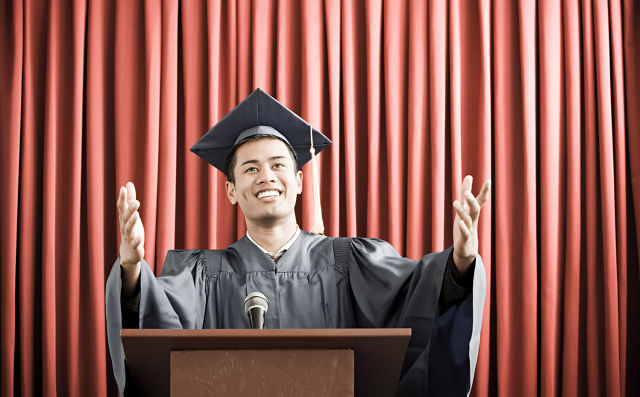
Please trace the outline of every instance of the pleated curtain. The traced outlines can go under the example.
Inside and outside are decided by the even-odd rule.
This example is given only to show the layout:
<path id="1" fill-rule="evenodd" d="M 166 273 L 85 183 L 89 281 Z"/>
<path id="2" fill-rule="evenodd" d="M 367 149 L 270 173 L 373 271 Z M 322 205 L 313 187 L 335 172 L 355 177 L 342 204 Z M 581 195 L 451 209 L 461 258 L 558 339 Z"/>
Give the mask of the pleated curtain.
<path id="1" fill-rule="evenodd" d="M 473 174 L 475 193 L 486 178 L 493 181 L 491 198 L 480 216 L 479 239 L 488 279 L 480 352 L 472 396 L 611 396 L 640 394 L 640 291 L 638 254 L 640 242 L 640 6 L 635 1 L 400 0 L 76 1 L 12 0 L 0 4 L 0 127 L 1 395 L 97 396 L 116 395 L 105 338 L 104 283 L 119 250 L 119 228 L 115 202 L 120 185 L 132 180 L 137 188 L 146 235 L 146 260 L 159 275 L 166 251 L 175 248 L 224 248 L 246 232 L 242 214 L 227 202 L 223 175 L 189 152 L 190 145 L 255 88 L 261 87 L 328 136 L 334 144 L 318 157 L 323 212 L 327 235 L 377 237 L 390 241 L 400 253 L 414 259 L 452 244 L 453 207 L 464 175 Z M 296 210 L 300 226 L 308 231 L 314 215 L 309 172 Z"/>

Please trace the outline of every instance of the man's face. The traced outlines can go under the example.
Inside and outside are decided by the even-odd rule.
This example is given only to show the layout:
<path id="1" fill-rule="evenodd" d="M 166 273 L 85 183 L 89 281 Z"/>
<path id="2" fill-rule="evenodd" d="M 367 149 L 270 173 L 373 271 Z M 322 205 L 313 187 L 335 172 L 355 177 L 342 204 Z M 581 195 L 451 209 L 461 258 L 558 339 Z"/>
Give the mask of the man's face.
<path id="1" fill-rule="evenodd" d="M 232 204 L 238 203 L 244 214 L 247 221 L 259 225 L 268 226 L 293 216 L 297 196 L 302 190 L 302 172 L 297 170 L 290 153 L 284 142 L 273 138 L 267 138 L 245 143 L 236 150 L 236 158 L 234 170 L 235 183 L 227 181 L 225 185 L 228 197 Z"/>

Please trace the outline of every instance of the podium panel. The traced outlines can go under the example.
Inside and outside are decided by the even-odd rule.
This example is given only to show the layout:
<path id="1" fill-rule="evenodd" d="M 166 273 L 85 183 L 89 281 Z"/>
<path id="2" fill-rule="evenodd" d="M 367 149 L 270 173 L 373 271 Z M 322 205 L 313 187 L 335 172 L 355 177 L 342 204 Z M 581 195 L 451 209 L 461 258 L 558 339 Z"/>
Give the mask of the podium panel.
<path id="1" fill-rule="evenodd" d="M 280 376 L 283 369 L 309 365 L 302 376 L 314 378 L 303 380 L 327 387 L 327 381 L 318 382 L 318 374 L 331 374 L 331 366 L 322 369 L 313 367 L 316 356 L 326 358 L 319 361 L 327 361 L 338 368 L 342 368 L 345 352 L 351 352 L 351 362 L 348 373 L 352 383 L 351 389 L 341 386 L 346 378 L 335 378 L 335 390 L 352 390 L 353 395 L 370 397 L 395 395 L 405 353 L 411 334 L 411 329 L 266 329 L 262 330 L 240 329 L 177 330 L 173 329 L 122 329 L 121 334 L 127 368 L 127 388 L 137 396 L 169 396 L 173 388 L 176 393 L 184 386 L 194 385 L 200 387 L 216 384 L 209 377 L 221 368 L 225 371 L 244 360 L 254 357 L 268 358 L 267 363 L 271 362 L 271 368 L 265 363 L 253 367 L 272 371 L 273 379 L 281 383 L 291 382 L 290 375 Z M 237 387 L 252 376 L 251 371 L 237 371 L 239 378 L 230 381 Z M 221 367 L 218 359 L 236 357 L 231 363 Z M 315 388 L 316 392 L 293 393 L 299 395 L 328 395 Z M 198 379 L 192 378 L 189 371 L 204 371 Z M 184 395 L 207 395 L 210 393 L 198 390 Z M 273 362 L 274 352 L 283 360 L 277 366 Z M 211 395 L 220 395 L 219 389 L 214 387 Z M 300 359 L 307 354 L 312 354 L 314 358 Z M 267 391 L 260 395 L 278 395 Z M 239 391 L 235 396 L 251 394 Z M 173 375 L 183 378 L 173 380 Z"/>
<path id="2" fill-rule="evenodd" d="M 349 349 L 331 350 L 264 350 L 249 349 L 245 350 L 215 350 L 171 351 L 171 375 L 170 384 L 172 397 L 211 396 L 231 397 L 244 396 L 326 396 L 345 397 L 354 395 L 354 351 Z"/>

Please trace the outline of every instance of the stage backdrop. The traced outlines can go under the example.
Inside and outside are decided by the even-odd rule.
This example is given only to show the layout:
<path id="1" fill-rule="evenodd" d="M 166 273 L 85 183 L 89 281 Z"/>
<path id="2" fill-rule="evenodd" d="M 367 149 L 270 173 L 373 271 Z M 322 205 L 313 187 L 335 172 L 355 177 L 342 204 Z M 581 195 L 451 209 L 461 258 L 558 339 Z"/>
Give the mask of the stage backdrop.
<path id="1" fill-rule="evenodd" d="M 85 396 L 115 394 L 105 339 L 104 280 L 118 253 L 117 191 L 122 184 L 133 180 L 138 190 L 146 233 L 146 259 L 158 273 L 168 248 L 223 248 L 244 233 L 242 217 L 224 196 L 223 176 L 187 150 L 211 126 L 256 87 L 261 87 L 329 136 L 335 144 L 319 156 L 324 217 L 328 235 L 381 237 L 388 240 L 403 254 L 413 258 L 448 247 L 452 241 L 453 204 L 465 173 L 475 176 L 475 192 L 486 178 L 494 180 L 491 200 L 482 213 L 478 232 L 490 288 L 485 305 L 481 349 L 474 384 L 474 396 L 631 395 L 640 393 L 638 243 L 640 219 L 640 8 L 634 1 L 360 1 L 318 0 L 290 1 L 29 1 L 13 0 L 0 4 L 0 119 L 1 395 Z M 302 228 L 311 226 L 311 191 L 308 177 L 297 210 Z"/>

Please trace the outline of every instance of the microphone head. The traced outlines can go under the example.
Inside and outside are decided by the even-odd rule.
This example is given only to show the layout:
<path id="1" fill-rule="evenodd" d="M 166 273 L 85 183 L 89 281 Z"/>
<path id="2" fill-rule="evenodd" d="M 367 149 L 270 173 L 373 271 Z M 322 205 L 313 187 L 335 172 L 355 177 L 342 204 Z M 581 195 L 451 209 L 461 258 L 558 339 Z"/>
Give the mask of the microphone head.
<path id="1" fill-rule="evenodd" d="M 266 313 L 268 309 L 268 300 L 265 295 L 259 292 L 253 292 L 248 294 L 244 301 L 244 308 L 247 313 L 255 307 L 260 307 Z"/>
<path id="2" fill-rule="evenodd" d="M 268 300 L 265 295 L 259 292 L 253 292 L 248 294 L 244 301 L 244 309 L 250 319 L 252 328 L 257 329 L 262 329 L 263 327 L 265 314 L 268 310 Z"/>

